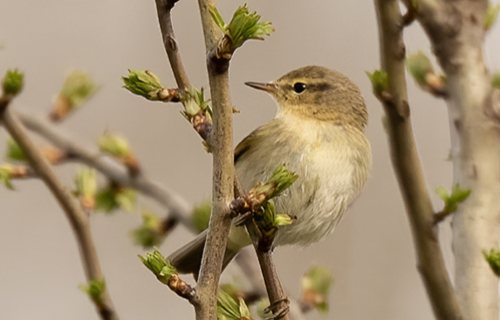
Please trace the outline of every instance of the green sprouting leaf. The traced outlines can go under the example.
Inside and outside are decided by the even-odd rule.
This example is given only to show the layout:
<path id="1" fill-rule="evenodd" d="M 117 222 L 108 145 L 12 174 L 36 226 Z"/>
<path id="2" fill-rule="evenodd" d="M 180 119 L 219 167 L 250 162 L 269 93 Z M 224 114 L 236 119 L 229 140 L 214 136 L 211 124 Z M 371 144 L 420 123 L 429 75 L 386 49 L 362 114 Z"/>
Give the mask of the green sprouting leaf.
<path id="1" fill-rule="evenodd" d="M 314 306 L 319 310 L 317 311 L 324 313 L 328 312 L 328 298 L 331 287 L 333 283 L 333 277 L 331 271 L 327 268 L 323 266 L 314 266 L 309 269 L 304 275 L 302 279 L 302 298 L 305 302 Z"/>
<path id="2" fill-rule="evenodd" d="M 381 96 L 382 92 L 386 91 L 388 88 L 387 73 L 384 71 L 380 70 L 376 70 L 372 73 L 366 72 L 372 84 L 373 90 L 376 96 Z"/>
<path id="3" fill-rule="evenodd" d="M 259 22 L 261 16 L 256 13 L 257 12 L 250 13 L 246 4 L 242 5 L 235 12 L 232 19 L 228 25 L 225 24 L 221 16 L 215 7 L 210 7 L 209 10 L 215 22 L 228 38 L 231 42 L 232 48 L 234 50 L 241 46 L 246 40 L 255 39 L 262 40 L 265 35 L 269 36 L 274 30 L 270 22 Z"/>
<path id="4" fill-rule="evenodd" d="M 102 300 L 103 294 L 106 288 L 105 281 L 103 280 L 94 279 L 87 284 L 85 285 L 80 285 L 79 288 L 90 297 L 93 302 L 99 305 L 102 304 Z"/>
<path id="5" fill-rule="evenodd" d="M 60 92 L 60 96 L 64 97 L 68 103 L 68 109 L 74 109 L 79 107 L 83 105 L 89 98 L 93 96 L 97 90 L 98 86 L 96 82 L 94 82 L 90 74 L 79 70 L 75 70 L 68 74 L 65 80 L 62 88 Z"/>
<path id="6" fill-rule="evenodd" d="M 4 184 L 6 188 L 11 189 L 9 190 L 14 190 L 14 188 L 11 182 L 11 175 L 13 167 L 9 165 L 0 165 L 0 183 Z"/>
<path id="7" fill-rule="evenodd" d="M 263 213 L 257 220 L 258 225 L 265 230 L 269 230 L 273 228 L 291 224 L 295 221 L 293 218 L 286 214 L 277 214 L 275 210 L 274 201 L 271 199 L 263 205 L 264 209 Z"/>
<path id="8" fill-rule="evenodd" d="M 494 73 L 492 77 L 492 86 L 495 88 L 500 89 L 500 73 Z"/>
<path id="9" fill-rule="evenodd" d="M 429 73 L 434 73 L 432 64 L 430 60 L 422 51 L 418 51 L 418 52 L 409 56 L 406 61 L 406 65 L 410 73 L 418 84 L 423 86 L 427 84 L 426 75 Z"/>
<path id="10" fill-rule="evenodd" d="M 116 188 L 112 186 L 105 189 L 98 191 L 95 198 L 95 205 L 94 210 L 102 212 L 109 213 L 117 209 L 122 209 L 128 211 L 133 211 L 136 206 L 137 199 L 137 195 L 135 191 L 131 189 L 123 188 Z"/>
<path id="11" fill-rule="evenodd" d="M 274 171 L 267 181 L 259 183 L 254 189 L 259 193 L 264 193 L 268 195 L 268 199 L 279 196 L 282 192 L 288 188 L 295 182 L 298 177 L 296 174 L 288 170 L 284 164 L 280 164 Z"/>
<path id="12" fill-rule="evenodd" d="M 192 221 L 193 225 L 198 232 L 201 232 L 207 228 L 209 223 L 211 212 L 211 202 L 210 200 L 206 200 L 197 206 L 194 207 L 192 215 Z"/>
<path id="13" fill-rule="evenodd" d="M 468 189 L 461 189 L 458 183 L 454 186 L 453 185 L 451 196 L 448 192 L 444 187 L 440 186 L 435 191 L 438 195 L 445 203 L 444 213 L 451 213 L 457 210 L 458 204 L 466 200 L 472 191 Z"/>
<path id="14" fill-rule="evenodd" d="M 6 94 L 18 95 L 22 90 L 24 85 L 24 73 L 21 72 L 16 69 L 12 70 L 7 70 L 7 71 L 2 81 L 2 85 L 3 93 Z"/>
<path id="15" fill-rule="evenodd" d="M 484 16 L 483 21 L 483 26 L 485 31 L 489 31 L 496 21 L 498 14 L 500 10 L 500 4 L 493 4 L 489 1 L 488 6 L 488 7 Z"/>
<path id="16" fill-rule="evenodd" d="M 28 160 L 26 156 L 16 141 L 10 138 L 7 142 L 7 146 L 6 159 L 12 161 L 27 162 Z"/>
<path id="17" fill-rule="evenodd" d="M 483 253 L 484 257 L 490 266 L 493 272 L 499 277 L 500 277 L 500 250 L 495 249 L 491 248 L 489 253 L 485 250 L 483 250 Z"/>
<path id="18" fill-rule="evenodd" d="M 216 7 L 210 6 L 209 7 L 209 11 L 214 21 L 217 25 L 222 31 L 225 31 L 226 25 L 222 17 L 218 11 Z"/>
<path id="19" fill-rule="evenodd" d="M 162 220 L 155 213 L 147 211 L 143 211 L 142 214 L 143 224 L 139 227 L 133 230 L 132 230 L 131 234 L 133 238 L 135 243 L 144 247 L 152 247 L 160 244 L 163 239 L 163 236 L 161 232 Z"/>
<path id="20" fill-rule="evenodd" d="M 74 192 L 79 198 L 81 202 L 84 207 L 89 209 L 93 209 L 95 205 L 96 187 L 96 173 L 95 169 L 85 168 L 81 168 L 78 172 L 75 178 L 75 188 Z"/>
<path id="21" fill-rule="evenodd" d="M 227 293 L 220 289 L 218 290 L 217 311 L 217 319 L 222 320 L 232 320 L 251 319 L 250 312 L 243 299 L 240 298 L 238 302 L 232 297 Z"/>
<path id="22" fill-rule="evenodd" d="M 121 136 L 115 134 L 109 133 L 105 133 L 100 137 L 98 141 L 98 145 L 101 151 L 110 155 L 120 160 L 126 158 L 131 152 L 131 150 L 127 140 Z"/>
<path id="23" fill-rule="evenodd" d="M 149 100 L 156 101 L 161 100 L 162 92 L 165 88 L 161 85 L 160 80 L 155 74 L 148 70 L 130 70 L 129 68 L 129 73 L 128 77 L 121 77 L 125 84 L 123 87 L 132 93 L 143 97 Z"/>
<path id="24" fill-rule="evenodd" d="M 200 110 L 204 110 L 208 112 L 211 117 L 212 111 L 209 105 L 210 99 L 205 100 L 204 95 L 204 91 L 202 87 L 199 91 L 195 87 L 190 87 L 182 94 L 181 99 L 185 109 L 184 113 L 186 117 L 190 118 L 197 114 Z"/>
<path id="25" fill-rule="evenodd" d="M 127 188 L 125 189 L 121 189 L 119 193 L 118 191 L 116 194 L 116 201 L 120 209 L 130 212 L 131 212 L 135 209 L 137 202 L 137 192 L 132 189 Z"/>
<path id="26" fill-rule="evenodd" d="M 177 274 L 176 270 L 164 256 L 155 248 L 151 251 L 146 253 L 146 257 L 145 258 L 139 255 L 139 257 L 143 263 L 157 278 L 161 282 L 168 285 L 168 281 L 172 275 Z"/>

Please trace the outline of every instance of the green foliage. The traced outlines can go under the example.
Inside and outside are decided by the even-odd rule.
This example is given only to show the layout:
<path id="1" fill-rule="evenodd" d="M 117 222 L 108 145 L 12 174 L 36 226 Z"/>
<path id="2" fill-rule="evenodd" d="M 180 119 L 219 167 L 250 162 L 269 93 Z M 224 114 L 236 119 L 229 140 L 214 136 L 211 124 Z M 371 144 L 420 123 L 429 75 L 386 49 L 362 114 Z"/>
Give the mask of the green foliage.
<path id="1" fill-rule="evenodd" d="M 132 93 L 143 97 L 149 100 L 156 101 L 161 100 L 161 94 L 164 89 L 160 82 L 159 78 L 149 70 L 132 70 L 128 69 L 129 73 L 128 77 L 121 77 L 125 84 L 123 87 Z"/>
<path id="2" fill-rule="evenodd" d="M 387 72 L 380 70 L 376 70 L 372 73 L 366 72 L 372 84 L 373 90 L 376 96 L 381 96 L 382 92 L 386 91 L 388 88 Z"/>
<path id="3" fill-rule="evenodd" d="M 21 72 L 16 69 L 12 70 L 7 70 L 7 71 L 2 81 L 2 85 L 3 93 L 6 94 L 18 95 L 22 90 L 24 85 L 24 73 Z"/>
<path id="4" fill-rule="evenodd" d="M 94 280 L 90 281 L 87 285 L 80 285 L 79 288 L 90 297 L 91 300 L 95 303 L 99 305 L 102 304 L 102 297 L 106 287 L 105 282 L 104 280 L 92 279 Z"/>
<path id="5" fill-rule="evenodd" d="M 116 134 L 109 133 L 105 133 L 100 137 L 98 141 L 98 145 L 101 151 L 108 154 L 113 157 L 119 159 L 123 159 L 127 157 L 132 152 L 126 139 Z"/>
<path id="6" fill-rule="evenodd" d="M 155 213 L 147 211 L 143 211 L 142 214 L 143 224 L 138 228 L 132 230 L 131 234 L 133 238 L 135 243 L 144 247 L 152 247 L 160 244 L 163 239 L 163 236 L 161 232 L 162 220 Z"/>
<path id="7" fill-rule="evenodd" d="M 60 92 L 60 95 L 65 98 L 68 103 L 68 108 L 71 109 L 77 108 L 84 104 L 97 90 L 99 86 L 93 80 L 90 74 L 79 70 L 75 70 L 68 74 L 65 80 L 62 88 Z"/>
<path id="8" fill-rule="evenodd" d="M 164 256 L 154 247 L 154 250 L 146 253 L 146 257 L 145 258 L 139 255 L 139 257 L 143 263 L 157 278 L 161 282 L 167 285 L 169 280 L 172 275 L 177 274 L 176 270 Z"/>
<path id="9" fill-rule="evenodd" d="M 493 272 L 499 277 L 500 277 L 500 250 L 498 250 L 491 248 L 489 254 L 485 249 L 483 252 L 484 257 L 489 264 Z"/>
<path id="10" fill-rule="evenodd" d="M 205 100 L 204 95 L 204 91 L 202 87 L 200 91 L 193 87 L 190 87 L 182 94 L 181 99 L 185 109 L 184 114 L 188 119 L 194 116 L 201 110 L 206 110 L 211 117 L 212 115 L 212 111 L 208 103 L 211 99 Z"/>
<path id="11" fill-rule="evenodd" d="M 408 70 L 415 80 L 419 85 L 427 85 L 426 76 L 429 73 L 434 73 L 433 67 L 431 61 L 423 52 L 419 51 L 418 52 L 407 57 L 406 64 Z"/>
<path id="12" fill-rule="evenodd" d="M 1 165 L 0 168 L 0 183 L 4 184 L 6 188 L 11 189 L 9 190 L 14 190 L 14 188 L 11 182 L 11 176 L 13 167 L 9 165 Z"/>
<path id="13" fill-rule="evenodd" d="M 94 206 L 96 191 L 96 172 L 94 169 L 86 168 L 81 168 L 77 173 L 74 180 L 75 186 L 74 194 L 78 196 L 82 202 L 83 206 L 87 208 L 92 209 Z"/>
<path id="14" fill-rule="evenodd" d="M 252 319 L 248 308 L 241 297 L 238 302 L 232 297 L 221 289 L 218 290 L 217 311 L 217 320 L 235 320 Z"/>
<path id="15" fill-rule="evenodd" d="M 225 35 L 230 40 L 233 50 L 234 50 L 243 45 L 244 42 L 251 39 L 263 40 L 263 36 L 265 35 L 269 36 L 274 30 L 270 22 L 259 22 L 261 16 L 256 13 L 257 12 L 250 13 L 246 4 L 239 7 L 234 14 L 232 19 L 229 25 L 226 24 L 218 11 L 215 7 L 209 7 L 209 10 L 215 22 Z"/>
<path id="16" fill-rule="evenodd" d="M 295 219 L 287 214 L 276 214 L 274 203 L 272 199 L 268 201 L 263 205 L 264 211 L 262 215 L 257 218 L 257 223 L 261 229 L 267 230 L 281 226 L 288 225 L 292 224 Z"/>
<path id="17" fill-rule="evenodd" d="M 206 200 L 197 206 L 194 207 L 192 214 L 192 223 L 195 228 L 198 232 L 202 232 L 204 230 L 208 228 L 211 212 L 211 202 L 210 200 Z"/>
<path id="18" fill-rule="evenodd" d="M 443 186 L 438 187 L 435 191 L 438 196 L 445 202 L 445 207 L 443 210 L 444 212 L 449 213 L 456 211 L 458 204 L 466 200 L 470 194 L 471 190 L 467 189 L 461 189 L 458 183 L 452 188 L 451 196 L 448 192 Z"/>
<path id="19" fill-rule="evenodd" d="M 498 4 L 493 4 L 489 1 L 488 6 L 488 7 L 483 19 L 483 26 L 485 31 L 486 31 L 490 30 L 493 25 L 496 21 L 498 14 L 500 10 L 500 5 Z"/>
<path id="20" fill-rule="evenodd" d="M 495 88 L 500 89 L 500 73 L 494 73 L 492 77 L 492 86 Z"/>
<path id="21" fill-rule="evenodd" d="M 29 161 L 28 160 L 26 156 L 16 141 L 10 138 L 7 142 L 7 146 L 6 159 L 12 161 L 25 162 Z"/>
<path id="22" fill-rule="evenodd" d="M 259 183 L 255 188 L 257 193 L 265 193 L 268 197 L 268 199 L 279 196 L 282 192 L 288 188 L 295 182 L 298 177 L 296 174 L 288 170 L 284 164 L 280 164 L 274 171 L 267 181 Z"/>
<path id="23" fill-rule="evenodd" d="M 328 268 L 321 266 L 314 266 L 309 269 L 304 275 L 302 279 L 302 294 L 303 300 L 307 303 L 312 305 L 316 307 L 319 312 L 324 313 L 328 312 L 328 297 L 331 287 L 333 283 L 333 277 L 331 272 Z"/>
<path id="24" fill-rule="evenodd" d="M 120 209 L 131 212 L 136 206 L 137 199 L 137 195 L 135 191 L 131 189 L 123 188 L 118 188 L 110 187 L 103 190 L 98 191 L 95 198 L 95 206 L 94 210 L 97 211 L 108 213 L 112 212 L 113 210 Z"/>

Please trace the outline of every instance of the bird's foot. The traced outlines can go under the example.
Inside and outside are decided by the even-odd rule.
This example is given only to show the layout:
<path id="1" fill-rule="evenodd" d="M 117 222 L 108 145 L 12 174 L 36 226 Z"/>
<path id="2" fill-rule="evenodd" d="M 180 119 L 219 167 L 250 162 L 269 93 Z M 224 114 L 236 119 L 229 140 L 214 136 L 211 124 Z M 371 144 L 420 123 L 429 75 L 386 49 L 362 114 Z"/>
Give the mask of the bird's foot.
<path id="1" fill-rule="evenodd" d="M 290 302 L 287 297 L 274 302 L 268 307 L 264 310 L 267 313 L 272 312 L 273 316 L 266 318 L 266 320 L 276 320 L 280 319 L 286 315 L 289 312 L 290 308 L 289 306 Z"/>

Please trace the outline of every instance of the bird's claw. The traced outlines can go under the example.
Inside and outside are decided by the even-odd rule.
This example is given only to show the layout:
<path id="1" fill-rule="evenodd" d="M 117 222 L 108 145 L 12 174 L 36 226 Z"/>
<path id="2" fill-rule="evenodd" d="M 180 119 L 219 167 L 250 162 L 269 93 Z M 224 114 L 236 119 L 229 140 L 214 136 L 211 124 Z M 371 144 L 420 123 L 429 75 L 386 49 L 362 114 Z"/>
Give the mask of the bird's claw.
<path id="1" fill-rule="evenodd" d="M 290 308 L 289 306 L 290 302 L 287 297 L 273 302 L 273 303 L 263 311 L 267 313 L 272 312 L 273 316 L 267 318 L 264 320 L 275 320 L 279 319 L 283 317 L 289 312 Z M 285 305 L 282 304 L 284 303 Z"/>

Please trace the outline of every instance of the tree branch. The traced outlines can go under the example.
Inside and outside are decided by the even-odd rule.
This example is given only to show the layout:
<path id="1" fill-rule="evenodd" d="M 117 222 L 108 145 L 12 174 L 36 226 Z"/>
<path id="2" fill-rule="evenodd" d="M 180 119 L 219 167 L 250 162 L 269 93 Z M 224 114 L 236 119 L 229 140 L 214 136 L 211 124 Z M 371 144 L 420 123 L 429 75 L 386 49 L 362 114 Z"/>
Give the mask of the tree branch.
<path id="1" fill-rule="evenodd" d="M 213 111 L 213 127 L 210 146 L 213 153 L 213 173 L 212 210 L 206 242 L 204 249 L 197 290 L 198 297 L 201 303 L 201 308 L 197 309 L 197 320 L 216 320 L 217 287 L 222 269 L 222 264 L 231 222 L 231 216 L 229 204 L 234 198 L 233 192 L 234 176 L 234 162 L 232 120 L 232 104 L 229 92 L 229 78 L 228 73 L 229 61 L 226 68 L 215 68 L 211 61 L 207 59 L 207 64 Z M 217 28 L 208 10 L 209 5 L 215 6 L 214 0 L 199 0 L 199 4 L 204 34 L 207 55 L 214 49 L 220 36 Z"/>
<path id="2" fill-rule="evenodd" d="M 50 190 L 64 211 L 68 219 L 76 237 L 87 281 L 98 280 L 103 281 L 104 279 L 91 233 L 88 215 L 77 205 L 73 198 L 50 168 L 46 160 L 41 154 L 31 141 L 22 125 L 11 113 L 7 108 L 10 99 L 3 108 L 3 115 L 1 119 L 4 126 L 26 155 L 30 164 L 37 174 L 44 182 Z M 118 318 L 107 290 L 104 289 L 101 298 L 101 303 L 94 303 L 100 315 L 102 320 L 117 320 Z"/>
<path id="3" fill-rule="evenodd" d="M 182 91 L 190 87 L 189 79 L 183 65 L 182 61 L 175 38 L 171 18 L 171 11 L 175 4 L 179 0 L 156 0 L 157 12 L 164 45 L 166 51 L 179 89 Z"/>
<path id="4" fill-rule="evenodd" d="M 16 113 L 21 121 L 27 128 L 43 137 L 56 147 L 60 149 L 68 155 L 69 159 L 80 162 L 99 171 L 109 179 L 117 184 L 135 189 L 145 195 L 154 199 L 169 211 L 169 217 L 177 219 L 190 229 L 194 230 L 190 215 L 192 211 L 191 205 L 182 197 L 170 188 L 164 187 L 149 179 L 142 173 L 136 177 L 132 177 L 122 168 L 100 156 L 87 150 L 68 138 L 66 134 L 60 133 L 49 124 L 34 117 L 23 113 Z"/>
<path id="5" fill-rule="evenodd" d="M 418 19 L 431 41 L 433 50 L 448 80 L 448 99 L 454 172 L 454 182 L 470 190 L 471 194 L 453 215 L 453 245 L 455 257 L 455 285 L 459 303 L 466 319 L 482 319 L 487 320 L 498 319 L 499 310 L 498 280 L 491 271 L 482 254 L 482 250 L 498 246 L 498 235 L 500 231 L 500 223 L 498 216 L 500 185 L 497 180 L 500 175 L 500 130 L 499 122 L 493 110 L 499 99 L 492 88 L 490 75 L 483 55 L 485 32 L 483 22 L 488 0 L 479 1 L 459 1 L 447 2 L 433 15 L 419 14 Z"/>
<path id="6" fill-rule="evenodd" d="M 398 0 L 375 0 L 379 25 L 381 52 L 381 64 L 387 74 L 388 88 L 386 93 L 380 98 L 384 106 L 387 118 L 391 155 L 394 168 L 404 200 L 411 226 L 417 257 L 418 267 L 429 296 L 436 318 L 442 320 L 463 319 L 443 259 L 436 234 L 433 228 L 433 211 L 413 134 L 410 116 L 406 87 L 404 57 L 405 59 L 405 47 L 402 36 L 402 20 Z"/>

